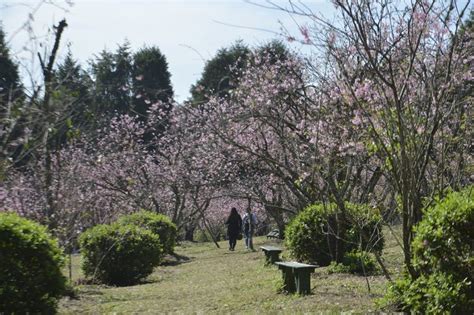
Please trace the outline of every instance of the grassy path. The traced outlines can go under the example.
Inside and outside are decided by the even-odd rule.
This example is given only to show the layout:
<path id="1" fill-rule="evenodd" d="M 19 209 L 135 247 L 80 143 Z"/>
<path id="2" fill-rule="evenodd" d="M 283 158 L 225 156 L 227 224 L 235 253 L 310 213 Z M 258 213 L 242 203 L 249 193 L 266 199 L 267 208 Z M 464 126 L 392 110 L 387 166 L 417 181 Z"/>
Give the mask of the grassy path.
<path id="1" fill-rule="evenodd" d="M 171 259 L 166 265 L 158 267 L 145 283 L 128 287 L 112 287 L 92 285 L 79 285 L 79 298 L 73 300 L 66 298 L 61 301 L 59 313 L 64 314 L 92 313 L 96 314 L 109 313 L 148 313 L 153 314 L 174 313 L 178 314 L 269 313 L 312 313 L 320 311 L 329 312 L 352 311 L 364 313 L 375 309 L 374 302 L 376 298 L 381 296 L 386 282 L 381 276 L 370 277 L 372 294 L 368 293 L 365 278 L 343 274 L 328 274 L 325 268 L 318 268 L 312 278 L 312 294 L 307 296 L 277 294 L 277 286 L 282 274 L 276 267 L 263 267 L 263 252 L 248 252 L 241 247 L 243 242 L 239 241 L 236 251 L 228 252 L 226 242 L 220 242 L 221 249 L 217 249 L 213 244 L 186 243 L 176 248 L 177 254 L 187 258 L 179 261 Z M 81 278 L 79 257 L 74 257 L 73 279 Z M 255 240 L 256 248 L 268 241 L 262 237 Z"/>

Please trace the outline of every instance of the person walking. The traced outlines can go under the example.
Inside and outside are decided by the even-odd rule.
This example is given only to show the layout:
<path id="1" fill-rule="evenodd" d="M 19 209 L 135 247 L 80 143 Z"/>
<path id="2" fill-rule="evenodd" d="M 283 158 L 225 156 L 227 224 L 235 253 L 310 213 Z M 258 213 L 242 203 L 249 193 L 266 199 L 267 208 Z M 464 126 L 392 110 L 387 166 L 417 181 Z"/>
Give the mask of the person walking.
<path id="1" fill-rule="evenodd" d="M 231 211 L 227 220 L 225 223 L 227 226 L 227 230 L 229 241 L 229 250 L 234 252 L 237 241 L 237 239 L 240 233 L 241 233 L 242 219 L 237 210 L 235 207 L 232 207 Z"/>
<path id="2" fill-rule="evenodd" d="M 246 249 L 254 251 L 253 242 L 253 236 L 257 222 L 256 214 L 251 211 L 250 207 L 248 207 L 246 212 L 242 221 L 243 232 L 245 240 Z"/>

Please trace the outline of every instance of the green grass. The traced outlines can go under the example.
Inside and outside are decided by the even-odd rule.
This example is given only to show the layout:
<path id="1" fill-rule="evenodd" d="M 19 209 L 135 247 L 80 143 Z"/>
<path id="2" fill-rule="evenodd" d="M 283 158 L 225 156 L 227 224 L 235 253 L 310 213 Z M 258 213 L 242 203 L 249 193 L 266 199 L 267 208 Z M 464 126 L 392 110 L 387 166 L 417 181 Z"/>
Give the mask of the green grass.
<path id="1" fill-rule="evenodd" d="M 276 292 L 281 278 L 281 273 L 275 266 L 265 267 L 263 252 L 249 252 L 243 249 L 242 241 L 239 241 L 236 251 L 228 252 L 226 242 L 220 242 L 220 250 L 213 243 L 184 243 L 176 248 L 176 253 L 188 259 L 182 260 L 170 259 L 165 265 L 158 267 L 144 284 L 126 287 L 111 287 L 95 285 L 77 285 L 78 299 L 64 298 L 60 303 L 59 313 L 64 314 L 89 313 L 197 313 L 202 314 L 241 313 L 304 313 L 313 312 L 338 313 L 342 311 L 352 311 L 358 313 L 365 313 L 376 310 L 375 300 L 383 295 L 387 282 L 383 276 L 368 277 L 372 293 L 368 292 L 366 278 L 347 274 L 328 274 L 326 268 L 317 268 L 311 279 L 312 294 L 307 296 L 289 295 Z M 401 264 L 401 251 L 387 230 L 385 257 L 388 268 L 398 274 Z M 80 270 L 80 256 L 73 256 L 73 280 L 78 282 L 83 276 Z M 274 242 L 261 237 L 255 239 L 255 247 Z M 283 257 L 287 259 L 284 251 Z"/>

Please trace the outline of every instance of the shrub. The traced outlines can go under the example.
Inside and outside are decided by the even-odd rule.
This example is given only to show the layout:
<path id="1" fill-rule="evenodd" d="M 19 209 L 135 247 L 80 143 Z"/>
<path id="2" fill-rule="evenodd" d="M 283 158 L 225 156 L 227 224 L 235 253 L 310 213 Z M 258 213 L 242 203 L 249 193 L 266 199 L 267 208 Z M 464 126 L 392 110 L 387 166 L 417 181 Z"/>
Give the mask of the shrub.
<path id="1" fill-rule="evenodd" d="M 332 259 L 332 255 L 328 243 L 327 224 L 329 217 L 335 213 L 335 205 L 331 204 L 327 205 L 320 204 L 316 204 L 308 207 L 301 212 L 290 222 L 285 231 L 285 242 L 291 253 L 296 259 L 307 262 L 315 262 L 321 266 L 328 265 Z"/>
<path id="2" fill-rule="evenodd" d="M 348 273 L 364 275 L 363 274 L 369 275 L 374 274 L 377 270 L 376 263 L 374 259 L 370 253 L 358 251 L 354 250 L 345 254 L 341 263 L 332 262 L 328 268 L 329 273 Z"/>
<path id="3" fill-rule="evenodd" d="M 321 266 L 325 266 L 335 259 L 335 246 L 337 239 L 335 233 L 338 220 L 343 232 L 338 236 L 345 241 L 343 247 L 338 249 L 344 253 L 361 247 L 367 251 L 372 251 L 381 252 L 383 245 L 383 237 L 380 226 L 381 219 L 375 210 L 370 208 L 366 205 L 357 205 L 346 203 L 343 217 L 335 204 L 317 204 L 309 206 L 298 214 L 287 227 L 285 233 L 286 244 L 292 255 L 298 260 L 307 262 L 316 263 Z"/>
<path id="4" fill-rule="evenodd" d="M 382 231 L 382 218 L 377 208 L 373 208 L 366 204 L 357 204 L 345 202 L 345 208 L 348 214 L 346 217 L 348 221 L 349 228 L 346 233 L 346 237 L 349 243 L 354 245 L 350 246 L 351 250 L 356 245 L 361 247 L 363 251 L 381 254 L 384 246 L 384 239 Z"/>
<path id="5" fill-rule="evenodd" d="M 422 220 L 415 230 L 416 234 L 412 244 L 412 248 L 414 257 L 413 262 L 416 268 L 422 273 L 427 274 L 438 271 L 443 271 L 457 275 L 461 278 L 474 279 L 474 259 L 473 255 L 474 247 L 474 190 L 470 189 L 466 189 L 465 191 L 449 193 L 443 200 L 437 202 L 435 206 L 427 209 Z"/>
<path id="6" fill-rule="evenodd" d="M 390 287 L 386 300 L 396 305 L 398 309 L 405 311 L 436 313 L 474 313 L 474 289 L 472 285 L 474 278 L 474 198 L 474 194 L 471 187 L 461 192 L 455 192 L 448 194 L 446 198 L 438 201 L 434 206 L 427 209 L 421 222 L 415 228 L 416 235 L 412 243 L 413 259 L 413 266 L 418 276 L 413 279 L 407 274 Z"/>
<path id="7" fill-rule="evenodd" d="M 163 252 L 166 254 L 172 254 L 174 250 L 175 242 L 176 244 L 177 230 L 176 225 L 172 222 L 170 218 L 164 215 L 155 213 L 148 211 L 142 210 L 142 211 L 129 215 L 123 216 L 119 219 L 119 223 L 127 225 L 132 224 L 149 230 L 153 233 L 158 234 L 163 246 Z"/>
<path id="8" fill-rule="evenodd" d="M 83 233 L 80 238 L 80 245 L 83 258 L 82 268 L 86 276 L 94 278 L 105 284 L 118 285 L 129 285 L 134 284 L 147 277 L 160 262 L 162 254 L 162 246 L 158 235 L 147 230 L 134 225 L 125 225 L 116 223 L 111 225 L 99 225 L 92 228 Z"/>
<path id="9" fill-rule="evenodd" d="M 207 230 L 197 229 L 194 233 L 194 240 L 197 242 L 212 242 L 212 238 Z"/>
<path id="10" fill-rule="evenodd" d="M 469 293 L 471 284 L 465 279 L 460 281 L 450 274 L 442 272 L 438 272 L 427 275 L 423 274 L 416 279 L 412 279 L 408 274 L 394 282 L 389 288 L 388 293 L 384 300 L 395 306 L 395 310 L 422 314 L 473 314 L 472 300 L 473 301 L 472 293 Z"/>
<path id="11" fill-rule="evenodd" d="M 213 237 L 218 242 L 223 240 L 227 240 L 228 236 L 227 235 L 227 230 L 226 225 L 222 224 L 219 226 L 209 226 L 209 228 L 212 232 L 212 236 L 208 229 L 206 229 L 202 227 L 195 230 L 194 233 L 193 239 L 197 242 L 213 242 Z"/>
<path id="12" fill-rule="evenodd" d="M 62 253 L 58 246 L 57 240 L 51 238 L 45 227 L 12 213 L 1 213 L 0 218 L 0 313 L 54 313 L 57 305 L 57 300 L 65 291 L 65 279 L 61 272 L 64 260 Z"/>

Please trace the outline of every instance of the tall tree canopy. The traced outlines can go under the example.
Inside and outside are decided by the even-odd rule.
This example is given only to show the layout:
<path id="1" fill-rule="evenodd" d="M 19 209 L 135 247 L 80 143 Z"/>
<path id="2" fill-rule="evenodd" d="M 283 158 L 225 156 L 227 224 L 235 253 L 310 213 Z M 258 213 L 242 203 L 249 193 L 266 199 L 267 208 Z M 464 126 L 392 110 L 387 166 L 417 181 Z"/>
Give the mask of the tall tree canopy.
<path id="1" fill-rule="evenodd" d="M 274 64 L 278 60 L 283 60 L 287 59 L 290 53 L 284 43 L 278 40 L 273 40 L 261 45 L 255 49 L 251 49 L 241 41 L 236 42 L 228 48 L 221 48 L 213 58 L 207 61 L 201 77 L 190 89 L 193 103 L 201 103 L 208 100 L 210 96 L 216 96 L 226 98 L 230 96 L 231 91 L 237 87 L 240 75 L 250 60 L 252 55 L 264 56 L 269 59 L 270 64 Z"/>
<path id="2" fill-rule="evenodd" d="M 66 140 L 94 127 L 95 125 L 94 117 L 95 117 L 92 106 L 93 101 L 91 92 L 93 83 L 89 75 L 81 66 L 69 50 L 63 61 L 59 64 L 55 73 L 55 101 L 65 117 L 65 123 L 59 126 L 57 141 L 62 145 Z"/>
<path id="3" fill-rule="evenodd" d="M 171 75 L 168 69 L 168 64 L 165 56 L 163 55 L 158 47 L 144 47 L 133 55 L 132 77 L 133 89 L 133 102 L 135 112 L 141 117 L 146 117 L 150 105 L 160 101 L 166 103 L 170 102 L 173 97 L 173 89 L 171 83 Z"/>
<path id="4" fill-rule="evenodd" d="M 130 51 L 130 45 L 126 42 L 120 45 L 115 53 L 104 51 L 92 62 L 91 74 L 94 81 L 95 111 L 97 115 L 104 115 L 105 121 L 118 114 L 128 114 L 132 116 L 138 116 L 142 122 L 146 122 L 148 118 L 148 112 L 151 107 L 158 107 L 162 113 L 162 119 L 154 122 L 159 125 L 156 132 L 161 133 L 168 123 L 166 118 L 171 108 L 174 93 L 171 83 L 171 76 L 166 58 L 156 46 L 142 48 L 136 54 Z M 145 133 L 145 140 L 150 136 Z"/>
<path id="5" fill-rule="evenodd" d="M 21 87 L 20 78 L 17 65 L 11 58 L 9 49 L 6 43 L 5 34 L 0 24 L 0 100 L 1 104 L 0 113 L 4 112 L 5 106 L 8 102 L 13 100 L 18 97 L 21 93 Z"/>
<path id="6" fill-rule="evenodd" d="M 234 69 L 241 69 L 245 66 L 250 50 L 242 41 L 238 41 L 228 48 L 221 48 L 213 58 L 206 62 L 201 78 L 193 85 L 190 90 L 192 97 L 192 101 L 196 103 L 202 102 L 208 99 L 210 95 L 216 95 L 220 97 L 226 97 L 231 89 L 235 88 L 237 78 Z"/>
<path id="7" fill-rule="evenodd" d="M 10 51 L 5 39 L 5 34 L 0 23 L 0 178 L 3 168 L 7 166 L 3 164 L 12 154 L 17 155 L 19 144 L 17 140 L 21 138 L 21 129 L 18 124 L 22 119 L 22 114 L 20 109 L 21 99 L 23 92 L 18 69 L 18 65 L 13 61 L 10 55 Z"/>
<path id="8" fill-rule="evenodd" d="M 126 113 L 130 111 L 131 107 L 131 84 L 132 58 L 130 50 L 129 43 L 125 42 L 124 44 L 120 45 L 115 53 L 104 50 L 100 54 L 92 64 L 91 72 L 95 83 L 95 97 L 96 109 L 98 113 L 103 113 L 107 115 L 114 114 L 115 110 L 119 113 Z"/>

